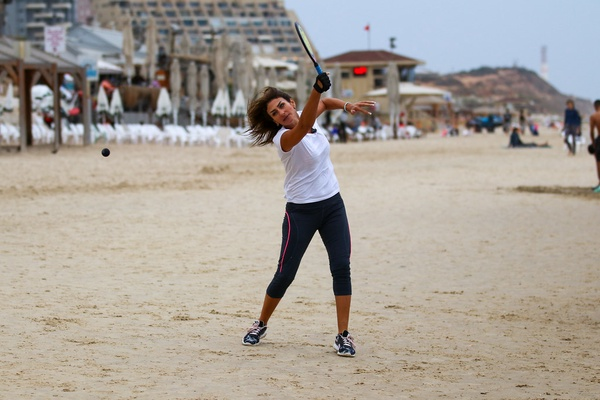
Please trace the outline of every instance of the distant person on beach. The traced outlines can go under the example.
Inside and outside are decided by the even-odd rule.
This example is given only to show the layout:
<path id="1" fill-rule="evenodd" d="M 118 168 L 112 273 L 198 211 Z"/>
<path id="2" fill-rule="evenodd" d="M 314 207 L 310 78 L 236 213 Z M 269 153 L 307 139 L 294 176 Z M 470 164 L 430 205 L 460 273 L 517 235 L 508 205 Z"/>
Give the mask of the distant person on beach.
<path id="1" fill-rule="evenodd" d="M 512 121 L 512 115 L 509 109 L 507 108 L 503 116 L 503 130 L 505 134 L 508 134 L 510 131 L 510 129 Z"/>
<path id="2" fill-rule="evenodd" d="M 598 185 L 593 188 L 594 193 L 600 193 L 600 98 L 594 102 L 595 113 L 590 116 L 590 129 L 591 149 L 593 150 L 596 162 L 596 166 L 598 179 Z M 596 137 L 595 132 L 598 132 Z"/>
<path id="3" fill-rule="evenodd" d="M 527 119 L 526 118 L 525 111 L 523 108 L 520 112 L 519 117 L 519 123 L 520 129 L 523 134 L 525 133 Z"/>
<path id="4" fill-rule="evenodd" d="M 581 117 L 578 111 L 575 109 L 573 100 L 569 99 L 566 103 L 567 107 L 565 111 L 564 122 L 563 124 L 564 128 L 564 141 L 568 148 L 570 155 L 576 155 L 576 143 L 578 135 L 580 135 L 581 131 Z"/>
<path id="5" fill-rule="evenodd" d="M 510 137 L 508 148 L 513 148 L 536 148 L 534 147 L 548 148 L 549 146 L 547 142 L 543 144 L 538 144 L 533 142 L 529 143 L 522 142 L 520 137 L 521 133 L 520 125 L 514 124 Z"/>
<path id="6" fill-rule="evenodd" d="M 242 344 L 250 346 L 258 345 L 267 332 L 267 324 L 280 301 L 295 278 L 302 258 L 317 230 L 327 251 L 335 301 L 338 333 L 333 342 L 338 356 L 353 357 L 355 353 L 354 341 L 348 330 L 352 290 L 350 267 L 351 239 L 345 207 L 330 157 L 330 147 L 325 130 L 315 121 L 324 112 L 330 110 L 341 110 L 352 115 L 371 114 L 367 109 L 376 106 L 373 101 L 346 102 L 336 98 L 320 97 L 331 85 L 327 73 L 320 73 L 317 78 L 304 109 L 300 112 L 296 108 L 296 103 L 289 94 L 273 87 L 266 87 L 251 102 L 247 112 L 249 124 L 248 134 L 253 140 L 252 145 L 257 146 L 273 145 L 285 169 L 284 192 L 287 201 L 282 226 L 282 239 L 276 271 L 267 288 L 259 317 L 249 329 L 242 340 Z M 295 351 L 302 352 L 299 344 L 304 328 L 320 332 L 324 327 L 300 327 L 296 335 L 288 335 L 290 346 L 295 347 Z"/>

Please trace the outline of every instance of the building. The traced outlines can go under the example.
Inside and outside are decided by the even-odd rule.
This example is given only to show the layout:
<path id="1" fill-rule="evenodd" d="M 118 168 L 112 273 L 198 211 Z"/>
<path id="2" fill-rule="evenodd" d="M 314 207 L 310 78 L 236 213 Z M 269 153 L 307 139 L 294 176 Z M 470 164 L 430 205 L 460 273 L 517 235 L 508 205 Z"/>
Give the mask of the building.
<path id="1" fill-rule="evenodd" d="M 44 37 L 44 28 L 47 26 L 62 26 L 69 30 L 75 20 L 75 0 L 17 0 L 5 5 L 5 16 L 4 35 L 12 37 L 27 38 L 34 46 L 43 47 Z"/>
<path id="2" fill-rule="evenodd" d="M 324 59 L 322 62 L 329 71 L 337 66 L 341 69 L 342 87 L 343 98 L 349 101 L 355 101 L 363 98 L 366 93 L 372 90 L 386 87 L 387 81 L 388 67 L 390 63 L 394 63 L 398 69 L 398 75 L 401 82 L 413 82 L 415 77 L 415 68 L 425 62 L 411 58 L 384 50 L 366 50 L 364 51 L 352 51 Z"/>
<path id="3" fill-rule="evenodd" d="M 92 5 L 94 12 L 95 23 L 104 28 L 120 29 L 125 22 L 125 16 L 130 18 L 137 44 L 143 43 L 147 21 L 150 16 L 155 17 L 160 45 L 168 53 L 171 49 L 173 35 L 181 36 L 185 34 L 189 39 L 192 48 L 196 54 L 207 51 L 217 36 L 226 36 L 233 39 L 240 38 L 249 43 L 254 54 L 278 59 L 295 60 L 306 55 L 296 33 L 293 23 L 298 20 L 294 12 L 286 10 L 283 0 L 161 0 L 93 0 Z"/>

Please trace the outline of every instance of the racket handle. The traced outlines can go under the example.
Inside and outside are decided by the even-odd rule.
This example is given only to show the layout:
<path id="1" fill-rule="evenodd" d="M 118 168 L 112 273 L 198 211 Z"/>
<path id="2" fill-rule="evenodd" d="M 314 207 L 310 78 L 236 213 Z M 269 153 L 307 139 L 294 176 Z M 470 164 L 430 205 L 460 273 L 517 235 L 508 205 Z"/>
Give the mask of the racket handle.
<path id="1" fill-rule="evenodd" d="M 318 74 L 321 74 L 323 72 L 319 64 L 315 63 L 314 66 Z"/>

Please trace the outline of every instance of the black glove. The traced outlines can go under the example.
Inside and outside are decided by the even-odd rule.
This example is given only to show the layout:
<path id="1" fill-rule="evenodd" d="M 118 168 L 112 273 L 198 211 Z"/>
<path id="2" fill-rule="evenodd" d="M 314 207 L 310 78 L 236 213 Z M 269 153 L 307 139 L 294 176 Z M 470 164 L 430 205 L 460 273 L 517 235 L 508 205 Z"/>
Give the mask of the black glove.
<path id="1" fill-rule="evenodd" d="M 330 89 L 331 85 L 331 83 L 329 77 L 326 72 L 323 72 L 317 76 L 316 81 L 313 87 L 318 93 L 323 93 Z"/>

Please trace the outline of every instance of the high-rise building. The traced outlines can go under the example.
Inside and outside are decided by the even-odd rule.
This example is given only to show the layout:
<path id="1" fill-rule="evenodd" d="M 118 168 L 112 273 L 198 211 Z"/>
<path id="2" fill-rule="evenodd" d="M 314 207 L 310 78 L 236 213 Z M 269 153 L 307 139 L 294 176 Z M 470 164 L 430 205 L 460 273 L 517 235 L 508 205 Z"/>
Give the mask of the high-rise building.
<path id="1" fill-rule="evenodd" d="M 174 35 L 186 34 L 190 41 L 192 49 L 197 53 L 210 46 L 217 36 L 226 36 L 232 39 L 241 39 L 249 43 L 254 54 L 276 58 L 294 60 L 302 56 L 304 51 L 295 31 L 294 23 L 298 19 L 293 11 L 287 10 L 283 0 L 110 0 L 92 0 L 95 22 L 102 27 L 120 29 L 126 21 L 130 17 L 137 43 L 143 43 L 147 21 L 150 16 L 154 17 L 158 31 L 158 38 L 164 48 L 168 50 Z"/>
<path id="2" fill-rule="evenodd" d="M 75 9 L 75 0 L 17 0 L 5 5 L 5 19 L 4 34 L 8 36 L 26 38 L 35 45 L 42 46 L 44 39 L 44 30 L 45 26 L 62 26 L 67 29 L 71 27 L 75 19 L 74 15 Z"/>
<path id="3" fill-rule="evenodd" d="M 540 76 L 547 81 L 549 80 L 549 72 L 547 58 L 547 48 L 544 44 L 541 49 L 541 61 L 540 72 Z"/>

